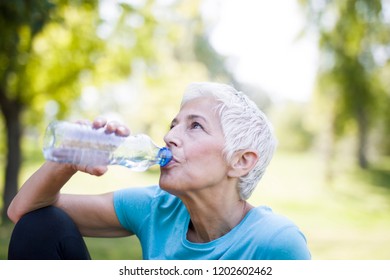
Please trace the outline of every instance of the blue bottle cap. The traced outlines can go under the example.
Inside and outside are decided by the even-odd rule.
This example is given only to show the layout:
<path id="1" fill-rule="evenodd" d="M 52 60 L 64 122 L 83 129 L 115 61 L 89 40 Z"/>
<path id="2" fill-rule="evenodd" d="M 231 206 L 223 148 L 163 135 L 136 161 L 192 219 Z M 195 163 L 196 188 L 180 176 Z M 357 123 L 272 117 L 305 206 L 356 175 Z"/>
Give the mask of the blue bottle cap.
<path id="1" fill-rule="evenodd" d="M 166 147 L 164 147 L 159 150 L 158 157 L 160 160 L 159 165 L 163 167 L 169 163 L 172 159 L 172 152 Z"/>

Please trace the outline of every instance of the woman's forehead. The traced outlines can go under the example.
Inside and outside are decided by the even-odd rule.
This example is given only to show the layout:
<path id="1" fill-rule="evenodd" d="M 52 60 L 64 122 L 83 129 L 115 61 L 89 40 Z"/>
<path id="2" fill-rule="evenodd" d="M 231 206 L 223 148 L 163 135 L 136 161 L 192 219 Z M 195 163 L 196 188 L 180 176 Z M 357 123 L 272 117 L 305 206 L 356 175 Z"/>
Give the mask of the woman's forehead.
<path id="1" fill-rule="evenodd" d="M 211 97 L 200 97 L 190 100 L 183 104 L 180 110 L 178 115 L 182 114 L 189 115 L 200 115 L 204 117 L 213 117 L 213 118 L 217 117 L 217 114 L 215 109 L 218 104 L 217 100 L 215 98 Z"/>

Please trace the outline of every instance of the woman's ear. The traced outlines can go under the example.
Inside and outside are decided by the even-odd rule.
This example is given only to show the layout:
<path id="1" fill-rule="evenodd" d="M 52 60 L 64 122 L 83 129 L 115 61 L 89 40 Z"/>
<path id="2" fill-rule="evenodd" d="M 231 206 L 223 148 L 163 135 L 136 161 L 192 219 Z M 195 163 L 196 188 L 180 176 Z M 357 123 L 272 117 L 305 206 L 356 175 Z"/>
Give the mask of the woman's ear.
<path id="1" fill-rule="evenodd" d="M 259 156 L 257 152 L 253 150 L 241 150 L 236 152 L 231 163 L 230 168 L 228 172 L 228 176 L 233 177 L 241 177 L 246 175 L 253 169 L 257 162 L 259 158 Z"/>

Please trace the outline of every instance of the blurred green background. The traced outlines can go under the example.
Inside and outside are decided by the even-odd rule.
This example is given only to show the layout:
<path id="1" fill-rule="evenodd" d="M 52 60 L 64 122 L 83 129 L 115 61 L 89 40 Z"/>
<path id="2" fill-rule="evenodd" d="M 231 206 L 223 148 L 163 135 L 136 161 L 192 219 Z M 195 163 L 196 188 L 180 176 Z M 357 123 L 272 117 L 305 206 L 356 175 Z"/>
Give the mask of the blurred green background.
<path id="1" fill-rule="evenodd" d="M 388 139 L 390 127 L 390 6 L 387 0 L 344 0 L 338 1 L 290 0 L 300 12 L 293 14 L 303 22 L 302 28 L 294 35 L 296 40 L 309 40 L 318 53 L 313 73 L 314 81 L 309 97 L 304 99 L 294 98 L 301 93 L 292 86 L 281 97 L 261 84 L 262 79 L 268 80 L 267 74 L 259 74 L 257 82 L 247 82 L 238 72 L 240 58 L 218 51 L 215 46 L 228 45 L 233 36 L 216 39 L 213 33 L 226 16 L 223 7 L 238 1 L 198 0 L 194 1 L 176 0 L 79 1 L 63 0 L 25 1 L 0 1 L 0 192 L 1 196 L 0 259 L 5 259 L 12 225 L 6 216 L 6 208 L 21 185 L 44 162 L 41 151 L 43 130 L 54 119 L 91 119 L 100 115 L 127 123 L 134 133 L 142 132 L 151 135 L 157 144 L 163 145 L 162 139 L 178 109 L 182 93 L 189 82 L 207 80 L 229 83 L 248 94 L 271 119 L 279 141 L 278 150 L 265 175 L 250 200 L 254 205 L 265 204 L 296 222 L 305 234 L 314 259 L 390 259 L 390 143 Z M 80 193 L 100 193 L 127 187 L 154 184 L 158 181 L 158 169 L 136 174 L 122 167 L 110 167 L 109 172 L 99 179 L 79 173 L 64 187 L 63 192 Z M 117 239 L 86 238 L 93 259 L 142 259 L 138 241 L 132 237 Z M 251 27 L 254 42 L 263 38 L 262 29 L 254 20 Z M 279 58 L 278 46 L 270 44 L 276 51 L 259 47 L 256 52 Z M 278 36 L 279 28 L 269 23 L 266 31 L 272 36 Z M 302 60 L 294 63 L 295 74 L 304 73 Z M 290 79 L 281 71 L 277 80 L 282 84 Z M 238 20 L 233 24 L 241 34 L 245 31 Z M 272 15 L 265 4 L 258 4 L 261 11 Z M 253 59 L 254 69 L 263 62 Z M 248 17 L 255 15 L 248 11 Z"/>

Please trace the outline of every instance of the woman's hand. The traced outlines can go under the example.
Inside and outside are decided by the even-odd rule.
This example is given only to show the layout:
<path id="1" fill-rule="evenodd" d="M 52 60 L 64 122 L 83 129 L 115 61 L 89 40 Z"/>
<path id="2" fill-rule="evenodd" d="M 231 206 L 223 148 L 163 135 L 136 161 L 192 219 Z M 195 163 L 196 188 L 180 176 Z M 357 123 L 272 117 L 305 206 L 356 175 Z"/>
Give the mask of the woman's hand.
<path id="1" fill-rule="evenodd" d="M 104 129 L 106 134 L 111 134 L 113 133 L 119 136 L 126 137 L 130 135 L 130 131 L 128 127 L 116 121 L 108 121 L 104 118 L 99 117 L 94 120 L 91 125 L 95 129 Z M 106 173 L 108 167 L 104 165 L 96 166 L 84 165 L 80 165 L 68 164 L 75 171 L 80 171 L 91 175 L 100 176 Z M 87 124 L 88 122 L 83 121 L 79 121 L 79 123 L 83 123 Z"/>
<path id="2" fill-rule="evenodd" d="M 106 133 L 114 133 L 119 136 L 123 136 L 125 137 L 130 135 L 130 130 L 124 125 L 116 121 L 112 121 L 108 122 L 106 119 L 102 118 L 96 118 L 93 122 L 92 124 L 93 128 L 97 129 L 104 128 Z"/>

